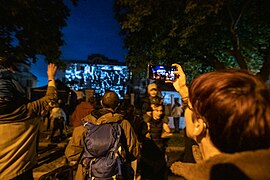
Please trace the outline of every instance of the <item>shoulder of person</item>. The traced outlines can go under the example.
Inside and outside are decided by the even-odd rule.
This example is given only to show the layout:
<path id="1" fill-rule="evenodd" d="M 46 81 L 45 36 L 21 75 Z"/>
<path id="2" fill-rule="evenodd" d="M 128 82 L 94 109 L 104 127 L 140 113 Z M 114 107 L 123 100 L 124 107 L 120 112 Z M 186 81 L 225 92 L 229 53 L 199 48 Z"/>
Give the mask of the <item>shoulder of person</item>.
<path id="1" fill-rule="evenodd" d="M 73 141 L 80 141 L 80 139 L 82 139 L 86 136 L 87 130 L 87 128 L 82 125 L 81 126 L 75 127 L 73 131 L 72 137 Z"/>
<path id="2" fill-rule="evenodd" d="M 131 124 L 127 119 L 123 118 L 121 119 L 119 119 L 118 122 L 121 126 L 122 125 L 128 126 L 126 125 L 131 126 Z"/>

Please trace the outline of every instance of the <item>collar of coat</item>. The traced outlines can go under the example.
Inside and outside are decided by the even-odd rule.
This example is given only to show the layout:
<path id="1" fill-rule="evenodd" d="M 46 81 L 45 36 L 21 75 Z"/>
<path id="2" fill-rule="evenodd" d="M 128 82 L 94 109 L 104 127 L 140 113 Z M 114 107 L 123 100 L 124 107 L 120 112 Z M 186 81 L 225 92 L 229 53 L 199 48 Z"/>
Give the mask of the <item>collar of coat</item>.
<path id="1" fill-rule="evenodd" d="M 92 113 L 83 118 L 83 121 L 91 122 L 93 124 L 97 125 L 102 124 L 115 122 L 119 122 L 123 120 L 124 118 L 124 116 L 122 114 L 116 113 L 110 108 L 102 108 L 104 109 L 94 110 L 91 112 Z"/>

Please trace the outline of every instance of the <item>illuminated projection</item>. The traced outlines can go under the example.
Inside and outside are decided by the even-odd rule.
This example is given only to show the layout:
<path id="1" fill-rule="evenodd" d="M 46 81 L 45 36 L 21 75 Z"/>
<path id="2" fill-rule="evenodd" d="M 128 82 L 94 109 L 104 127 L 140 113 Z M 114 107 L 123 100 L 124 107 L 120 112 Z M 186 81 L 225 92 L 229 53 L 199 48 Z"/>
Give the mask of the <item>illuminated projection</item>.
<path id="1" fill-rule="evenodd" d="M 73 90 L 94 89 L 96 94 L 100 95 L 104 94 L 106 90 L 113 90 L 119 95 L 122 100 L 127 90 L 127 82 L 129 79 L 129 74 L 128 70 L 126 66 L 115 65 L 95 64 L 93 65 L 77 63 L 74 63 L 69 65 L 65 71 L 65 82 L 71 86 Z"/>

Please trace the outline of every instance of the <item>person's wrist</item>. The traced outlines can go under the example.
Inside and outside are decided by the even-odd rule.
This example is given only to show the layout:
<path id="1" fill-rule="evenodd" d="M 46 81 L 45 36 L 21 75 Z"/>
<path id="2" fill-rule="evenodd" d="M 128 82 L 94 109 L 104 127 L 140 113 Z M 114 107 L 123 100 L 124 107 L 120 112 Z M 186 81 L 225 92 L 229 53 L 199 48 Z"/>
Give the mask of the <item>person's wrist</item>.
<path id="1" fill-rule="evenodd" d="M 179 87 L 182 88 L 186 87 L 186 84 L 184 84 Z"/>
<path id="2" fill-rule="evenodd" d="M 54 78 L 48 78 L 48 86 L 55 86 L 55 82 Z"/>
<path id="3" fill-rule="evenodd" d="M 183 98 L 182 96 L 182 100 L 188 100 L 189 97 L 188 96 L 184 96 Z"/>
<path id="4" fill-rule="evenodd" d="M 53 78 L 52 79 L 56 76 L 53 74 L 47 74 L 48 79 L 49 78 Z"/>
<path id="5" fill-rule="evenodd" d="M 179 88 L 178 92 L 185 90 L 187 88 L 188 88 L 186 84 L 179 86 Z"/>
<path id="6" fill-rule="evenodd" d="M 48 77 L 48 81 L 53 81 L 54 79 L 54 77 Z"/>

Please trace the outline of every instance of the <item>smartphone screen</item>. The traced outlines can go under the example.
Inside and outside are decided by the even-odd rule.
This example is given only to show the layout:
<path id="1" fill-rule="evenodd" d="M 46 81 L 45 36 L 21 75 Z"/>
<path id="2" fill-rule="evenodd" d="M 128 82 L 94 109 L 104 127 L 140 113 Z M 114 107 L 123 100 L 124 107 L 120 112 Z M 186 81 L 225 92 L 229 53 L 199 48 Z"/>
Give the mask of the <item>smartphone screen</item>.
<path id="1" fill-rule="evenodd" d="M 174 71 L 176 70 L 174 66 L 158 65 L 149 65 L 149 79 L 154 80 L 168 81 L 172 81 L 175 80 L 176 76 L 175 77 Z"/>

